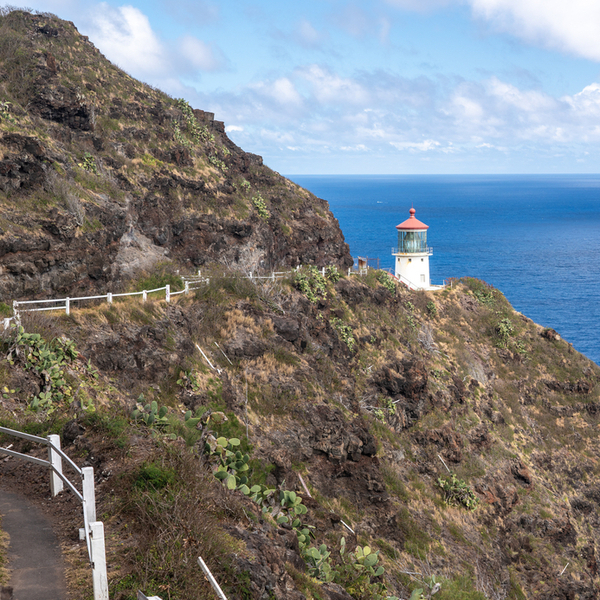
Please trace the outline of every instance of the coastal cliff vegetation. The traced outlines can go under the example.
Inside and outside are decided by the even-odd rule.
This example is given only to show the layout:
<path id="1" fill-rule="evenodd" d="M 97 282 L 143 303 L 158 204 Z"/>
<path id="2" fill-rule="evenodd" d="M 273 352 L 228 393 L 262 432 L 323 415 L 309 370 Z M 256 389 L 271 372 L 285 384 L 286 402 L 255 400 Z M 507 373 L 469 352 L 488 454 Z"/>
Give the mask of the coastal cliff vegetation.
<path id="1" fill-rule="evenodd" d="M 94 466 L 99 514 L 105 525 L 111 599 L 134 599 L 138 589 L 166 600 L 215 598 L 196 561 L 201 555 L 230 599 L 357 600 L 434 598 L 438 600 L 594 599 L 598 597 L 600 369 L 551 329 L 541 327 L 513 309 L 500 291 L 475 278 L 455 279 L 439 292 L 411 291 L 380 271 L 347 275 L 352 260 L 337 223 L 326 203 L 264 166 L 261 159 L 234 146 L 213 116 L 137 81 L 109 63 L 71 24 L 49 15 L 6 9 L 0 18 L 0 311 L 10 318 L 12 300 L 149 289 L 167 284 L 182 290 L 182 276 L 202 270 L 203 282 L 192 292 L 174 297 L 123 298 L 74 306 L 69 313 L 25 313 L 0 335 L 0 425 L 40 435 L 59 433 L 64 449 L 79 466 Z M 0 481 L 38 500 L 50 512 L 63 546 L 70 598 L 90 598 L 91 576 L 84 543 L 77 540 L 82 508 L 69 491 L 48 501 L 47 477 L 38 465 L 0 461 Z M 18 451 L 41 455 L 30 442 L 9 440 Z M 276 269 L 286 273 L 281 279 L 249 277 Z"/>

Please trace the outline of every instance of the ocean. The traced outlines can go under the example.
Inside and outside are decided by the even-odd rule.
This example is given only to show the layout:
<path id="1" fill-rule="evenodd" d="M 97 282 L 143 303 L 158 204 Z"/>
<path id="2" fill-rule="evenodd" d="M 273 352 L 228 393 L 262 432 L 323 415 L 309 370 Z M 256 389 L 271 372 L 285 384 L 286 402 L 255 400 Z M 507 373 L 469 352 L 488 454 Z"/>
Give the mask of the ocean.
<path id="1" fill-rule="evenodd" d="M 480 278 L 502 291 L 516 309 L 543 326 L 551 327 L 594 362 L 600 362 L 600 175 L 531 175 L 333 176 L 289 175 L 290 179 L 327 201 L 339 222 L 353 256 L 379 258 L 381 268 L 393 268 L 392 247 L 397 245 L 396 225 L 408 218 L 411 206 L 415 207 L 417 219 L 429 225 L 428 244 L 434 248 L 430 260 L 431 282 L 440 285 L 446 278 L 469 276 Z"/>

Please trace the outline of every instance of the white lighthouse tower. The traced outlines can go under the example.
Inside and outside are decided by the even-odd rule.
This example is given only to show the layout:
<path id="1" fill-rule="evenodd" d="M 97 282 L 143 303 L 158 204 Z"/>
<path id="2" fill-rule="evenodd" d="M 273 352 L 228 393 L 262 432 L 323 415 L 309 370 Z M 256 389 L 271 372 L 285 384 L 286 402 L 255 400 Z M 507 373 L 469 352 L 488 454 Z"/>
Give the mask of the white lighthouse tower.
<path id="1" fill-rule="evenodd" d="M 398 247 L 392 250 L 392 255 L 396 257 L 395 262 L 395 276 L 412 289 L 430 289 L 429 257 L 432 253 L 432 248 L 427 246 L 427 231 L 429 227 L 415 218 L 415 208 L 410 208 L 410 218 L 396 226 L 398 233 Z"/>

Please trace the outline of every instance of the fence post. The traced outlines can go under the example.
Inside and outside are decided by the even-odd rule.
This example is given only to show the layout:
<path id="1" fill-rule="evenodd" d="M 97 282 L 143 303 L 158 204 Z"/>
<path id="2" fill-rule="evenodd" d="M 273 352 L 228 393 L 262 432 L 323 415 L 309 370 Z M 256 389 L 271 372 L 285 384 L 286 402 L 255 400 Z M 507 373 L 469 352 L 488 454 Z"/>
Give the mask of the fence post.
<path id="1" fill-rule="evenodd" d="M 112 297 L 112 293 L 107 293 L 107 302 L 110 304 L 112 304 L 113 299 Z"/>
<path id="2" fill-rule="evenodd" d="M 86 513 L 88 523 L 93 524 L 96 520 L 95 492 L 93 467 L 82 467 L 82 488 L 84 505 L 84 509 Z"/>
<path id="3" fill-rule="evenodd" d="M 189 294 L 189 281 L 186 280 L 185 283 L 185 293 L 186 295 Z"/>
<path id="4" fill-rule="evenodd" d="M 147 291 L 145 290 L 143 290 L 142 295 L 143 301 L 146 302 L 147 300 Z"/>
<path id="5" fill-rule="evenodd" d="M 165 289 L 165 299 L 168 304 L 170 301 L 170 284 L 166 284 Z"/>
<path id="6" fill-rule="evenodd" d="M 137 596 L 137 600 L 161 600 L 161 598 L 157 596 L 155 596 L 147 597 L 144 593 L 139 590 L 138 589 Z"/>
<path id="7" fill-rule="evenodd" d="M 205 563 L 201 557 L 198 557 L 198 563 L 201 567 L 212 586 L 216 593 L 218 597 L 222 600 L 227 600 L 227 598 L 223 592 L 219 585 Z"/>
<path id="8" fill-rule="evenodd" d="M 48 446 L 49 454 L 49 460 L 51 464 L 51 492 L 53 497 L 63 491 L 63 482 L 57 473 L 62 473 L 62 459 L 60 455 L 51 445 Z M 48 441 L 56 448 L 60 449 L 61 446 L 60 441 L 60 435 L 52 434 L 47 436 Z"/>
<path id="9" fill-rule="evenodd" d="M 109 600 L 108 584 L 105 549 L 104 528 L 102 522 L 90 522 L 90 534 L 92 566 L 94 600 Z"/>
<path id="10" fill-rule="evenodd" d="M 322 267 L 321 273 L 324 278 L 325 275 L 325 267 Z"/>
<path id="11" fill-rule="evenodd" d="M 4 318 L 3 322 L 4 324 L 4 330 L 8 329 L 10 325 L 10 318 Z"/>
<path id="12" fill-rule="evenodd" d="M 70 299 L 68 296 L 66 299 L 65 309 L 66 311 L 66 315 L 70 315 Z"/>

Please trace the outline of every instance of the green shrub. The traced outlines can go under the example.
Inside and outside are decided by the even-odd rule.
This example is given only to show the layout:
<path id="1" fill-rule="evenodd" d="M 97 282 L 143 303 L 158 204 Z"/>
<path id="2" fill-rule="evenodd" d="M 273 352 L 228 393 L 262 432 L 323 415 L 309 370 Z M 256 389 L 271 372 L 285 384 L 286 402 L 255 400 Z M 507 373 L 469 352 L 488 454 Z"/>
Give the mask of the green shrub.
<path id="1" fill-rule="evenodd" d="M 212 154 L 208 156 L 208 160 L 210 164 L 216 167 L 223 172 L 227 172 L 228 168 L 224 161 L 219 158 L 215 155 Z M 260 210 L 259 213 L 260 215 Z"/>
<path id="2" fill-rule="evenodd" d="M 394 294 L 396 290 L 396 284 L 393 278 L 385 271 L 378 270 L 376 275 L 377 281 L 383 285 L 390 293 Z"/>
<path id="3" fill-rule="evenodd" d="M 353 335 L 353 331 L 351 325 L 344 324 L 342 320 L 336 317 L 332 317 L 330 322 L 333 327 L 338 333 L 343 342 L 347 345 L 348 349 L 352 352 L 355 346 L 355 339 Z"/>
<path id="4" fill-rule="evenodd" d="M 140 468 L 132 474 L 132 485 L 123 485 L 114 491 L 121 496 L 123 507 L 130 515 L 132 524 L 136 529 L 136 544 L 128 552 L 135 584 L 149 595 L 163 595 L 166 589 L 170 598 L 212 598 L 210 584 L 201 577 L 197 561 L 198 556 L 202 556 L 227 595 L 231 597 L 229 590 L 238 589 L 237 577 L 231 566 L 232 553 L 241 551 L 240 545 L 222 528 L 223 513 L 244 515 L 234 496 L 227 501 L 227 508 L 223 506 L 222 490 L 203 462 L 184 448 L 166 446 L 161 448 Z"/>
<path id="5" fill-rule="evenodd" d="M 451 580 L 442 580 L 440 592 L 434 596 L 435 600 L 486 600 L 488 597 L 483 593 L 476 590 L 473 580 L 469 575 L 465 574 Z"/>
<path id="6" fill-rule="evenodd" d="M 386 587 L 380 579 L 384 572 L 384 567 L 378 564 L 379 560 L 379 551 L 374 551 L 368 546 L 357 546 L 353 552 L 346 552 L 345 538 L 342 537 L 340 543 L 340 553 L 341 563 L 334 568 L 332 580 L 343 586 L 352 597 L 361 600 L 398 600 L 397 598 L 386 594 Z"/>
<path id="7" fill-rule="evenodd" d="M 159 407 L 157 402 L 153 401 L 144 405 L 144 397 L 142 393 L 138 399 L 138 405 L 132 412 L 131 416 L 135 421 L 139 421 L 150 427 L 166 427 L 169 422 L 167 416 L 168 409 L 165 406 Z"/>
<path id="8" fill-rule="evenodd" d="M 400 509 L 397 518 L 397 523 L 398 527 L 404 536 L 405 540 L 404 544 L 405 550 L 417 558 L 424 559 L 431 543 L 431 538 L 427 532 L 413 519 L 408 509 L 404 507 Z"/>
<path id="9" fill-rule="evenodd" d="M 325 278 L 335 284 L 336 283 L 338 282 L 341 276 L 336 266 L 332 265 L 325 267 Z"/>
<path id="10" fill-rule="evenodd" d="M 141 490 L 160 490 L 166 487 L 175 485 L 176 475 L 173 470 L 155 462 L 152 463 L 145 464 L 140 468 L 134 481 L 134 487 Z"/>
<path id="11" fill-rule="evenodd" d="M 179 275 L 167 271 L 165 267 L 160 268 L 160 265 L 155 273 L 154 273 L 141 276 L 133 285 L 133 291 L 137 291 L 150 290 L 164 287 L 168 284 L 170 287 L 171 291 L 180 291 L 185 287 L 182 279 Z"/>
<path id="12" fill-rule="evenodd" d="M 497 337 L 497 345 L 501 348 L 507 348 L 509 339 L 514 331 L 514 327 L 511 321 L 507 318 L 502 318 L 496 325 L 494 330 Z"/>
<path id="13" fill-rule="evenodd" d="M 78 166 L 89 172 L 97 174 L 98 170 L 95 158 L 88 152 L 85 152 L 82 159 L 82 163 L 78 163 Z"/>
<path id="14" fill-rule="evenodd" d="M 203 142 L 214 143 L 215 139 L 213 134 L 209 132 L 208 128 L 204 125 L 200 125 L 194 115 L 193 110 L 187 101 L 180 97 L 176 102 L 179 109 L 182 111 L 185 124 L 188 131 L 194 142 L 198 144 Z M 185 140 L 184 145 L 190 146 L 189 141 Z M 174 124 L 179 131 L 179 126 L 175 120 Z M 183 140 L 180 130 L 179 134 Z M 224 155 L 229 153 L 224 151 Z"/>
<path id="15" fill-rule="evenodd" d="M 73 388 L 68 384 L 65 377 L 64 368 L 66 364 L 73 361 L 78 355 L 74 342 L 65 337 L 55 338 L 48 342 L 38 333 L 29 333 L 20 325 L 12 328 L 7 357 L 9 364 L 21 364 L 26 370 L 35 372 L 42 380 L 42 391 L 31 400 L 30 407 L 35 410 L 44 409 L 51 412 L 55 409 L 54 402 L 72 398 Z"/>
<path id="16" fill-rule="evenodd" d="M 260 218 L 264 220 L 268 220 L 270 216 L 265 200 L 262 197 L 260 193 L 252 198 L 252 204 L 256 209 Z"/>
<path id="17" fill-rule="evenodd" d="M 314 303 L 318 302 L 319 298 L 325 298 L 327 294 L 327 287 L 326 280 L 316 266 L 309 266 L 295 272 L 293 282 L 295 287 L 300 291 L 305 294 L 309 301 Z"/>
<path id="18" fill-rule="evenodd" d="M 495 291 L 494 287 L 481 280 L 470 277 L 466 277 L 461 279 L 460 279 L 474 295 L 480 303 L 489 307 L 494 305 L 496 300 Z"/>
<path id="19" fill-rule="evenodd" d="M 16 124 L 16 120 L 14 118 L 10 113 L 10 107 L 12 103 L 7 101 L 0 101 L 0 121 L 6 121 L 11 123 Z"/>
<path id="20" fill-rule="evenodd" d="M 445 478 L 439 477 L 436 484 L 443 492 L 445 501 L 448 505 L 459 506 L 463 506 L 469 510 L 474 510 L 479 505 L 479 499 L 467 483 L 463 480 L 457 478 L 453 472 L 450 476 Z"/>
<path id="21" fill-rule="evenodd" d="M 109 413 L 98 410 L 91 412 L 87 412 L 83 420 L 83 424 L 103 433 L 107 436 L 115 440 L 115 445 L 119 448 L 125 448 L 129 441 L 127 433 L 129 422 L 126 417 L 113 411 Z"/>

